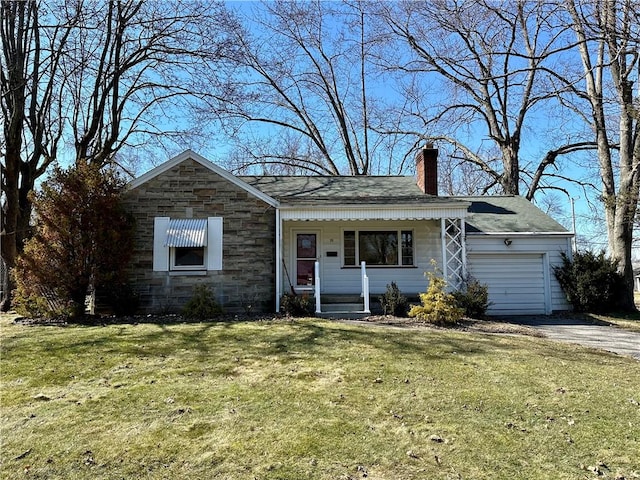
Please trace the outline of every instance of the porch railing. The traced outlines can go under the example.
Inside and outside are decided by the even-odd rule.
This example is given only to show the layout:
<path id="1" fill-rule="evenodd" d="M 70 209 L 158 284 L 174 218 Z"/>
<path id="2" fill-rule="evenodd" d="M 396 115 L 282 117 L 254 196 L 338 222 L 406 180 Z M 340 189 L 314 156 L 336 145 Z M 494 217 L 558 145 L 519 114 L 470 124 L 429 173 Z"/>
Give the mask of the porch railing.
<path id="1" fill-rule="evenodd" d="M 363 308 L 363 312 L 369 314 L 370 313 L 370 301 L 369 278 L 366 272 L 366 262 L 362 261 L 361 264 L 361 273 L 362 291 L 361 295 L 364 303 Z M 317 260 L 314 264 L 314 276 L 315 280 L 314 285 L 315 307 L 315 313 L 317 314 L 322 313 L 321 308 L 321 297 L 320 290 L 321 292 L 320 279 L 320 265 Z"/>
<path id="2" fill-rule="evenodd" d="M 321 313 L 321 307 L 320 284 L 320 266 L 317 260 L 314 265 L 314 270 L 315 280 L 314 284 L 315 304 L 315 313 Z"/>
<path id="3" fill-rule="evenodd" d="M 370 306 L 369 283 L 369 278 L 366 271 L 366 262 L 362 260 L 361 265 L 361 269 L 362 291 L 362 296 L 364 301 L 364 305 L 363 309 L 364 313 L 370 313 Z"/>

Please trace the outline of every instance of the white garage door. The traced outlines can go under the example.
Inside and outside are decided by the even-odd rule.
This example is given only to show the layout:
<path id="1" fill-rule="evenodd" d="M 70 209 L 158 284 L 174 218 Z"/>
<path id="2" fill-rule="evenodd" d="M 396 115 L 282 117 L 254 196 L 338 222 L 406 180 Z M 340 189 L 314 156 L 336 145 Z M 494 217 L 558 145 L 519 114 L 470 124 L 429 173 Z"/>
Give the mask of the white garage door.
<path id="1" fill-rule="evenodd" d="M 545 314 L 545 280 L 543 254 L 468 254 L 468 272 L 480 282 L 488 285 L 489 299 L 492 304 L 489 309 L 488 313 L 494 315 L 527 314 Z"/>

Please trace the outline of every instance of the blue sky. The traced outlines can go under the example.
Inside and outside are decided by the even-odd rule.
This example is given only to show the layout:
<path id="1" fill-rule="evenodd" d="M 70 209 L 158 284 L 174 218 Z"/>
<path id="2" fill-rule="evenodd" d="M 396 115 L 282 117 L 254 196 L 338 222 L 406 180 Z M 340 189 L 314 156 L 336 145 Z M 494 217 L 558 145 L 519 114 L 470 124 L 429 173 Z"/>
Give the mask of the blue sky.
<path id="1" fill-rule="evenodd" d="M 185 149 L 190 148 L 222 166 L 227 166 L 227 159 L 233 147 L 229 138 L 212 122 L 212 128 L 209 136 L 198 139 L 189 139 L 182 142 L 163 139 L 156 146 L 149 144 L 145 150 L 125 150 L 122 155 L 140 156 L 141 162 L 137 164 L 136 173 L 140 174 L 159 162 L 167 159 Z M 577 186 L 569 182 L 558 180 L 556 185 L 569 191 L 569 196 L 575 200 L 576 224 L 579 239 L 588 239 L 591 248 L 606 248 L 606 235 L 598 223 L 593 221 L 593 206 L 601 206 L 597 199 L 598 191 L 591 191 L 587 194 Z M 555 127 L 553 118 L 549 118 L 544 111 L 531 112 L 531 123 L 545 127 L 538 131 L 524 132 L 520 158 L 523 165 L 529 160 L 535 165 L 549 148 L 557 147 L 554 139 L 539 132 L 553 132 Z M 566 158 L 559 158 L 560 173 L 567 177 L 578 178 L 594 173 L 579 165 L 584 161 L 586 164 L 597 165 L 593 154 L 579 154 L 580 162 L 570 161 Z M 561 191 L 552 195 L 562 207 L 562 215 L 554 214 L 557 220 L 571 230 L 572 224 L 570 198 Z M 384 92 L 386 101 L 402 102 L 397 90 L 382 82 L 378 83 L 371 77 L 370 82 L 371 91 L 377 93 Z M 471 127 L 467 141 L 471 145 L 479 145 L 485 142 L 483 130 Z M 188 117 L 169 112 L 166 120 L 178 120 L 179 124 L 190 128 L 189 122 L 195 122 Z M 226 2 L 233 7 L 245 12 L 256 6 L 256 2 L 237 2 Z M 253 130 L 244 131 L 247 135 L 264 136 L 264 127 L 257 127 Z M 444 88 L 440 88 L 434 83 L 435 95 L 444 95 L 448 91 Z M 545 208 L 541 193 L 536 196 L 536 203 Z M 592 180 L 599 187 L 600 179 L 596 176 Z M 153 153 L 149 157 L 139 151 Z M 636 257 L 640 258 L 640 253 L 636 248 Z M 395 152 L 400 155 L 405 153 Z"/>

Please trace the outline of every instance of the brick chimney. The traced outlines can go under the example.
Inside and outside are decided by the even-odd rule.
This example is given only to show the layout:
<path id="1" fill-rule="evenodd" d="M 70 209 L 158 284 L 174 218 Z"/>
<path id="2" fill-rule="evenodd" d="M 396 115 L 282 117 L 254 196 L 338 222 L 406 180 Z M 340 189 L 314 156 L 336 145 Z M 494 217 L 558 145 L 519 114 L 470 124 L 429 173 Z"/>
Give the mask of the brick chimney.
<path id="1" fill-rule="evenodd" d="M 424 194 L 438 196 L 437 161 L 438 149 L 433 148 L 433 144 L 429 143 L 424 148 L 420 150 L 416 157 L 416 162 L 417 184 Z"/>

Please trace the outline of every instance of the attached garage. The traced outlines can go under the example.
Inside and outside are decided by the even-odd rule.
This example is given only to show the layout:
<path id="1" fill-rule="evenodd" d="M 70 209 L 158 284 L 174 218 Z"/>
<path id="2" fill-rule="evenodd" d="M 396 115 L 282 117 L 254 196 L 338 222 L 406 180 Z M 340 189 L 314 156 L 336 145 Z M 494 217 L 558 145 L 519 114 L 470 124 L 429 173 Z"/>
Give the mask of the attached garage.
<path id="1" fill-rule="evenodd" d="M 488 286 L 489 299 L 492 304 L 488 313 L 494 315 L 527 314 L 550 314 L 550 307 L 547 272 L 544 254 L 488 253 L 486 254 L 470 254 L 468 258 L 469 273 L 480 282 Z"/>
<path id="2" fill-rule="evenodd" d="M 572 234 L 524 198 L 516 196 L 494 196 L 490 197 L 465 197 L 471 203 L 466 220 L 467 273 L 488 287 L 489 299 L 492 303 L 488 313 L 492 315 L 531 315 L 550 314 L 555 311 L 565 311 L 571 308 L 553 272 L 553 266 L 561 264 L 561 254 L 571 255 L 571 242 Z"/>

